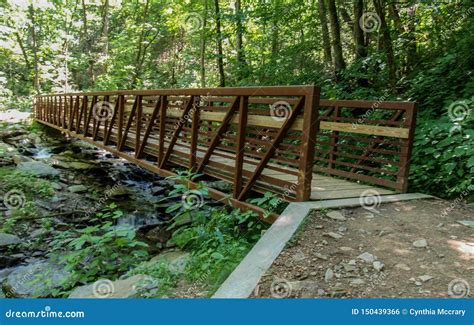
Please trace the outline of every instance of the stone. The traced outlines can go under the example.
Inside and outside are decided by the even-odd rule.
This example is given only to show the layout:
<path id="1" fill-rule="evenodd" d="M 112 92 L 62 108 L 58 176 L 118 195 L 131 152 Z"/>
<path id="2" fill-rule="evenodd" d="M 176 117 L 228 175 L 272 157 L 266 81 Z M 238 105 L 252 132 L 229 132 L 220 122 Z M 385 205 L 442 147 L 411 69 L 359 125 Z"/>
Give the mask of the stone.
<path id="1" fill-rule="evenodd" d="M 187 263 L 189 259 L 189 253 L 184 252 L 179 250 L 170 250 L 161 253 L 150 260 L 152 261 L 159 262 L 163 262 L 167 264 L 171 272 L 175 274 L 180 274 L 184 273 Z"/>
<path id="2" fill-rule="evenodd" d="M 343 236 L 340 234 L 333 232 L 328 232 L 330 233 L 326 233 L 325 235 L 335 239 L 337 240 L 342 238 Z"/>
<path id="3" fill-rule="evenodd" d="M 151 188 L 151 191 L 153 195 L 160 195 L 165 193 L 166 189 L 167 188 L 159 186 L 155 186 Z"/>
<path id="4" fill-rule="evenodd" d="M 357 257 L 365 262 L 369 263 L 373 263 L 377 258 L 377 257 L 367 252 L 365 252 Z"/>
<path id="5" fill-rule="evenodd" d="M 399 263 L 395 265 L 395 269 L 396 268 L 406 271 L 410 271 L 411 269 L 412 268 L 408 267 L 409 266 L 403 263 Z"/>
<path id="6" fill-rule="evenodd" d="M 342 263 L 343 266 L 345 271 L 348 272 L 352 272 L 356 270 L 357 269 L 356 266 L 346 263 Z"/>
<path id="7" fill-rule="evenodd" d="M 340 221 L 346 221 L 347 219 L 341 212 L 337 211 L 331 211 L 326 214 L 327 217 L 333 220 Z"/>
<path id="8" fill-rule="evenodd" d="M 73 185 L 68 187 L 68 191 L 74 193 L 82 193 L 87 191 L 87 187 L 83 185 Z"/>
<path id="9" fill-rule="evenodd" d="M 327 260 L 328 258 L 328 257 L 322 254 L 318 253 L 314 253 L 314 256 L 318 258 L 323 260 Z"/>
<path id="10" fill-rule="evenodd" d="M 355 286 L 361 285 L 365 283 L 366 282 L 362 279 L 355 279 L 351 281 L 350 284 L 350 285 Z"/>
<path id="11" fill-rule="evenodd" d="M 75 288 L 68 297 L 71 298 L 134 298 L 139 297 L 139 293 L 148 290 L 152 290 L 158 288 L 159 281 L 154 278 L 147 275 L 138 274 L 121 280 L 112 281 L 105 279 L 99 280 L 93 283 Z"/>
<path id="12" fill-rule="evenodd" d="M 59 183 L 55 182 L 51 182 L 50 184 L 53 189 L 58 191 L 62 190 L 63 186 Z"/>
<path id="13" fill-rule="evenodd" d="M 328 268 L 325 273 L 325 277 L 324 278 L 325 282 L 328 282 L 332 280 L 334 276 L 334 273 L 331 268 Z"/>
<path id="14" fill-rule="evenodd" d="M 343 226 L 342 226 L 338 228 L 338 232 L 343 233 L 347 231 L 349 229 L 347 227 Z"/>
<path id="15" fill-rule="evenodd" d="M 56 176 L 60 174 L 58 170 L 47 164 L 35 161 L 28 161 L 24 162 L 20 162 L 17 166 L 17 169 L 20 171 L 29 173 L 38 176 L 48 177 L 49 176 Z"/>
<path id="16" fill-rule="evenodd" d="M 345 246 L 339 248 L 339 249 L 344 252 L 349 252 L 353 250 L 353 248 L 349 247 L 343 247 Z"/>
<path id="17" fill-rule="evenodd" d="M 8 296 L 18 298 L 41 297 L 46 297 L 51 294 L 52 290 L 60 287 L 70 277 L 70 273 L 66 271 L 60 266 L 55 263 L 47 261 L 43 261 L 19 267 L 9 274 L 3 285 L 3 290 Z"/>
<path id="18" fill-rule="evenodd" d="M 417 248 L 426 248 L 428 245 L 427 241 L 425 240 L 427 239 L 421 239 L 417 240 L 413 242 L 413 246 Z"/>
<path id="19" fill-rule="evenodd" d="M 20 238 L 15 235 L 5 233 L 1 233 L 0 231 L 0 247 L 3 247 L 15 244 L 19 244 L 21 242 Z"/>
<path id="20" fill-rule="evenodd" d="M 474 228 L 474 221 L 468 220 L 459 220 L 461 221 L 456 221 L 459 223 L 465 226 L 472 228 Z"/>
<path id="21" fill-rule="evenodd" d="M 429 275 L 421 275 L 423 276 L 419 276 L 418 279 L 419 279 L 423 282 L 426 282 L 432 279 L 433 279 L 433 277 Z"/>
<path id="22" fill-rule="evenodd" d="M 382 271 L 385 265 L 383 265 L 385 264 L 379 261 L 374 261 L 373 264 L 374 269 L 378 272 Z"/>

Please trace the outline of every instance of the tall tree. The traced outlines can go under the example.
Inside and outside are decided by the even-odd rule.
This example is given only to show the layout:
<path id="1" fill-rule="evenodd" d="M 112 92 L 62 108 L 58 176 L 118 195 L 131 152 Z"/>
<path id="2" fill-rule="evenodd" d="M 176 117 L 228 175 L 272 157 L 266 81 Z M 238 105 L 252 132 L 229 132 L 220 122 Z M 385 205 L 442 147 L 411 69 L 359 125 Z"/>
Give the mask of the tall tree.
<path id="1" fill-rule="evenodd" d="M 328 26 L 326 8 L 324 1 L 325 0 L 318 0 L 318 6 L 319 10 L 318 11 L 321 28 L 322 34 L 323 46 L 324 54 L 324 58 L 326 62 L 330 63 L 332 59 L 331 56 L 331 47 Z"/>
<path id="2" fill-rule="evenodd" d="M 331 29 L 332 38 L 332 42 L 333 62 L 336 79 L 339 74 L 345 67 L 345 62 L 343 56 L 342 47 L 341 45 L 340 26 L 335 0 L 327 0 L 327 6 L 329 14 L 329 18 Z"/>
<path id="3" fill-rule="evenodd" d="M 239 81 L 245 77 L 246 64 L 245 59 L 243 45 L 243 30 L 244 28 L 242 22 L 242 15 L 241 0 L 236 0 L 235 3 L 236 28 L 236 47 L 238 70 L 238 75 Z"/>
<path id="4" fill-rule="evenodd" d="M 219 0 L 215 0 L 215 5 L 216 27 L 216 31 L 217 55 L 217 61 L 219 73 L 219 86 L 221 87 L 225 87 L 225 76 L 224 72 L 223 51 L 222 40 L 221 21 L 221 17 L 219 5 Z"/>
<path id="5" fill-rule="evenodd" d="M 29 10 L 30 17 L 31 23 L 31 34 L 32 40 L 33 58 L 34 76 L 33 81 L 33 85 L 36 92 L 38 95 L 40 92 L 39 69 L 38 54 L 38 49 L 36 29 L 36 17 L 35 8 L 32 1 L 31 3 L 30 1 Z"/>
<path id="6" fill-rule="evenodd" d="M 359 22 L 363 14 L 363 0 L 355 0 L 354 5 L 354 19 L 353 30 L 354 36 L 355 52 L 355 56 L 356 60 L 367 57 L 367 48 L 365 42 L 364 34 Z"/>
<path id="7" fill-rule="evenodd" d="M 396 67 L 391 36 L 390 33 L 389 27 L 386 22 L 385 13 L 385 0 L 373 0 L 374 7 L 377 14 L 380 20 L 380 28 L 382 35 L 382 46 L 386 55 L 390 87 L 393 89 L 395 88 L 396 80 Z"/>
<path id="8" fill-rule="evenodd" d="M 200 71 L 201 87 L 206 87 L 206 72 L 205 65 L 206 45 L 206 41 L 207 33 L 206 28 L 207 24 L 208 8 L 208 0 L 204 0 L 204 5 L 203 22 L 201 32 L 200 58 Z"/>

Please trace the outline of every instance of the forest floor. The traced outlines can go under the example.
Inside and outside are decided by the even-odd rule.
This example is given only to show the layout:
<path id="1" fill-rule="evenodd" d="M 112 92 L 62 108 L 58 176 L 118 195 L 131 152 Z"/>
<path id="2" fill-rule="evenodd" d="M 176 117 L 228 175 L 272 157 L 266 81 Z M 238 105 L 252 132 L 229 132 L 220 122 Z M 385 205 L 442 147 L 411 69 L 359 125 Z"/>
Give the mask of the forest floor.
<path id="1" fill-rule="evenodd" d="M 422 200 L 379 205 L 376 211 L 368 211 L 362 208 L 315 212 L 310 216 L 261 280 L 252 297 L 361 297 L 472 297 L 474 282 L 474 226 L 463 225 L 458 221 L 469 220 L 474 223 L 474 208 L 468 206 L 454 205 L 447 201 L 439 200 Z"/>

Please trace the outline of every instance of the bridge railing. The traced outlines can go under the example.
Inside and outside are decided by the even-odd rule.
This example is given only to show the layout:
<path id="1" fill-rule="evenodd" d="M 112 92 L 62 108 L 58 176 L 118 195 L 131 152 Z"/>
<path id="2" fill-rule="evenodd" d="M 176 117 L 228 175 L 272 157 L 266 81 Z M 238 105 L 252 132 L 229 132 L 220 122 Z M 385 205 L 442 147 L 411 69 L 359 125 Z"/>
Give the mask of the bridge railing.
<path id="1" fill-rule="evenodd" d="M 416 120 L 416 106 L 414 102 L 372 101 L 350 100 L 329 100 L 321 99 L 320 104 L 320 129 L 317 136 L 317 148 L 315 160 L 315 171 L 391 188 L 403 192 L 407 191 L 409 170 Z"/>
<path id="2" fill-rule="evenodd" d="M 152 163 L 156 170 L 169 170 L 173 164 L 228 181 L 232 184 L 232 198 L 241 202 L 251 190 L 262 192 L 270 191 L 278 193 L 290 201 L 308 201 L 311 193 L 311 184 L 318 120 L 319 88 L 314 86 L 290 86 L 286 87 L 258 87 L 150 90 L 71 93 L 36 96 L 34 106 L 35 117 L 39 121 L 83 139 L 127 155 L 127 158 Z"/>

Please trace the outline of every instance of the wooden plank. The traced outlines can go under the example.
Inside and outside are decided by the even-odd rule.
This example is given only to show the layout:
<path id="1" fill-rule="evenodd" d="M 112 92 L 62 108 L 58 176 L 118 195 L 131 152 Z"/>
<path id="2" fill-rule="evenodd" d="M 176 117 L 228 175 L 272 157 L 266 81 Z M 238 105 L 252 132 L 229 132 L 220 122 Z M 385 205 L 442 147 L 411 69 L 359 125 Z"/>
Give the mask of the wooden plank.
<path id="1" fill-rule="evenodd" d="M 312 170 L 314 159 L 316 139 L 319 126 L 318 119 L 319 89 L 318 87 L 313 87 L 310 93 L 304 97 L 304 112 L 303 118 L 304 122 L 302 138 L 300 147 L 299 172 L 296 193 L 296 201 L 306 201 L 310 199 Z"/>
<path id="2" fill-rule="evenodd" d="M 140 95 L 138 96 L 137 97 L 137 107 L 136 111 L 135 128 L 136 132 L 135 137 L 135 157 L 138 158 L 138 152 L 140 148 L 141 129 L 142 119 L 142 96 Z"/>
<path id="3" fill-rule="evenodd" d="M 303 97 L 301 97 L 298 103 L 293 110 L 290 115 L 285 121 L 283 126 L 280 130 L 278 134 L 272 143 L 272 145 L 267 152 L 264 157 L 260 162 L 255 171 L 251 179 L 249 180 L 239 196 L 239 200 L 243 200 L 246 196 L 251 188 L 257 180 L 260 175 L 275 152 L 277 148 L 289 130 L 291 126 L 300 112 L 303 106 Z"/>
<path id="4" fill-rule="evenodd" d="M 87 120 L 85 117 L 86 122 L 84 130 L 84 136 L 88 136 L 88 131 L 91 119 L 93 114 L 94 106 L 96 105 L 97 101 L 97 96 L 93 96 L 91 105 L 89 109 L 89 111 L 87 115 Z"/>
<path id="5" fill-rule="evenodd" d="M 159 149 L 158 160 L 158 165 L 162 165 L 161 164 L 163 160 L 164 152 L 164 148 L 166 129 L 166 114 L 167 110 L 168 102 L 167 96 L 162 96 L 162 99 L 160 109 L 159 140 L 159 144 L 158 151 Z"/>
<path id="6" fill-rule="evenodd" d="M 127 139 L 128 133 L 131 127 L 133 120 L 135 116 L 135 112 L 137 107 L 139 97 L 137 96 L 134 101 L 131 113 L 130 113 L 128 118 L 127 123 L 123 132 L 120 143 L 118 145 L 118 150 L 121 151 L 123 150 L 125 143 L 125 142 Z"/>
<path id="7" fill-rule="evenodd" d="M 233 116 L 233 115 L 239 106 L 240 97 L 237 96 L 232 104 L 223 121 L 216 133 L 210 144 L 208 149 L 205 155 L 197 168 L 196 172 L 199 173 L 202 171 L 205 165 L 209 160 L 209 159 L 216 147 L 223 133 L 226 131 Z"/>
<path id="8" fill-rule="evenodd" d="M 197 99 L 194 104 L 193 109 L 192 119 L 191 140 L 191 148 L 189 158 L 189 169 L 194 170 L 196 162 L 196 158 L 197 152 L 198 141 L 200 118 L 199 97 L 197 97 Z"/>
<path id="9" fill-rule="evenodd" d="M 248 106 L 248 98 L 249 97 L 245 96 L 240 97 L 239 112 L 239 122 L 237 140 L 236 147 L 235 170 L 234 176 L 233 197 L 237 200 L 239 196 L 242 188 L 242 172 L 244 159 L 245 147 L 246 130 L 247 126 Z"/>
<path id="10" fill-rule="evenodd" d="M 145 146 L 146 146 L 149 137 L 152 130 L 152 128 L 158 115 L 160 109 L 162 98 L 161 100 L 161 96 L 156 102 L 155 107 L 150 117 L 150 119 L 147 126 L 146 125 L 145 133 L 141 142 L 141 144 L 137 152 L 137 158 L 142 158 Z"/>
<path id="11" fill-rule="evenodd" d="M 164 168 L 169 157 L 170 156 L 174 146 L 182 129 L 186 119 L 185 118 L 193 106 L 194 96 L 191 96 L 187 103 L 187 105 L 183 112 L 182 116 L 180 121 L 178 121 L 178 124 L 175 129 L 166 152 L 163 157 L 163 158 L 160 163 L 160 168 Z"/>
<path id="12" fill-rule="evenodd" d="M 365 125 L 359 124 L 355 125 L 350 123 L 346 123 L 332 122 L 321 121 L 320 126 L 321 130 L 328 130 L 345 132 L 350 133 L 365 134 L 372 135 L 376 135 L 399 138 L 407 139 L 409 135 L 409 128 L 400 128 L 379 126 Z"/>

